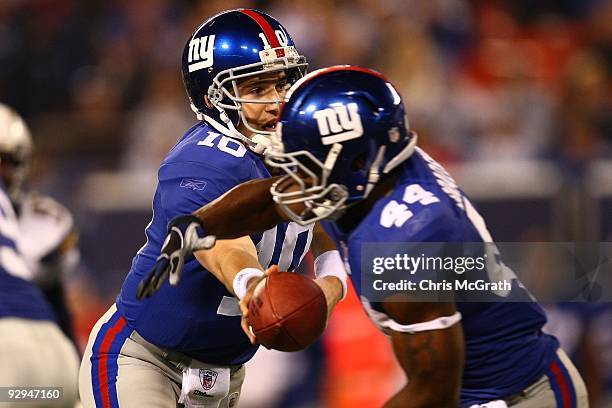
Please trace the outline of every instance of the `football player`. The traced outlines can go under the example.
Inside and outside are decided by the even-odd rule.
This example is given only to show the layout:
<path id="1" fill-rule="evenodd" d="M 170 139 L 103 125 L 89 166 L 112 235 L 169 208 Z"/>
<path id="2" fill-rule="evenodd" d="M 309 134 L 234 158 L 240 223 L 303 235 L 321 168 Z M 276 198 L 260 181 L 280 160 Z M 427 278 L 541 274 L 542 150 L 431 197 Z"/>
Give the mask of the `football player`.
<path id="1" fill-rule="evenodd" d="M 11 406 L 38 407 L 73 407 L 77 398 L 78 355 L 74 346 L 58 325 L 56 315 L 34 280 L 44 275 L 50 278 L 47 272 L 41 272 L 39 258 L 22 256 L 22 249 L 26 252 L 33 249 L 27 247 L 27 241 L 37 239 L 41 247 L 36 250 L 51 252 L 52 238 L 57 238 L 57 229 L 49 223 L 41 222 L 46 228 L 35 237 L 27 228 L 23 234 L 21 228 L 24 213 L 20 211 L 31 201 L 18 199 L 24 174 L 20 172 L 24 157 L 28 157 L 31 144 L 28 128 L 15 111 L 1 104 L 0 109 L 0 167 L 3 171 L 0 191 L 0 387 L 12 387 L 14 400 L 8 402 L 5 398 L 12 396 L 5 394 L 3 400 Z M 57 394 L 49 394 L 28 400 L 28 395 L 19 396 L 14 393 L 29 387 L 63 387 Z M 34 222 L 40 216 L 36 215 L 28 222 Z M 5 191 L 4 186 L 11 192 L 10 197 Z"/>
<path id="2" fill-rule="evenodd" d="M 399 247 L 409 252 L 429 249 L 428 255 L 446 256 L 442 245 L 425 247 L 423 243 L 481 243 L 477 246 L 496 250 L 484 220 L 444 168 L 416 145 L 417 135 L 409 129 L 401 98 L 392 84 L 378 72 L 358 67 L 340 66 L 315 71 L 303 78 L 288 91 L 278 125 L 284 151 L 269 151 L 268 163 L 285 171 L 286 176 L 249 182 L 232 190 L 219 200 L 195 212 L 191 222 L 201 229 L 201 236 L 208 234 L 226 237 L 253 232 L 284 219 L 291 219 L 305 225 L 322 219 L 342 252 L 353 283 L 369 316 L 390 338 L 393 349 L 409 381 L 385 406 L 390 407 L 500 407 L 543 408 L 588 407 L 587 394 L 583 381 L 555 338 L 542 332 L 546 319 L 545 314 L 494 251 L 481 277 L 489 283 L 502 276 L 511 282 L 511 289 L 491 291 L 485 302 L 470 302 L 457 291 L 456 298 L 443 298 L 439 301 L 419 297 L 423 293 L 405 291 L 398 300 L 395 292 L 380 300 L 362 284 L 372 271 L 361 262 L 367 255 L 365 248 L 373 244 L 383 252 Z M 158 263 L 154 273 L 161 277 L 176 272 L 173 265 Z M 171 248 L 179 259 L 191 250 L 188 244 Z M 250 290 L 241 302 L 246 317 Z M 260 278 L 254 278 L 248 284 L 251 290 Z"/>
<path id="3" fill-rule="evenodd" d="M 116 302 L 93 328 L 82 362 L 79 381 L 81 399 L 85 407 L 174 407 L 179 402 L 188 406 L 225 407 L 237 404 L 245 372 L 244 364 L 258 350 L 241 329 L 239 300 L 246 292 L 246 281 L 264 275 L 262 270 L 276 264 L 291 272 L 298 266 L 312 242 L 317 262 L 317 283 L 323 288 L 330 312 L 345 292 L 345 274 L 338 273 L 339 268 L 327 267 L 342 262 L 332 242 L 321 229 L 282 222 L 261 233 L 218 242 L 212 250 L 196 252 L 196 257 L 185 261 L 182 276 L 173 275 L 168 286 L 161 280 L 147 282 L 152 285 L 139 286 L 159 257 L 160 262 L 169 261 L 162 249 L 191 238 L 197 231 L 182 229 L 183 222 L 172 226 L 172 239 L 165 240 L 168 221 L 180 214 L 188 214 L 246 180 L 270 177 L 261 157 L 275 128 L 281 100 L 289 86 L 303 76 L 307 65 L 304 57 L 298 53 L 291 38 L 283 26 L 273 18 L 256 10 L 236 9 L 214 16 L 198 27 L 185 44 L 182 61 L 182 74 L 192 108 L 200 121 L 185 133 L 163 161 L 158 172 L 158 185 L 153 201 L 153 217 L 145 232 L 148 241 L 137 253 Z M 160 290 L 153 297 L 151 288 Z"/>
<path id="4" fill-rule="evenodd" d="M 68 337 L 73 338 L 71 314 L 65 299 L 64 280 L 71 273 L 78 262 L 79 254 L 76 246 L 78 239 L 72 215 L 66 208 L 51 197 L 26 189 L 25 184 L 28 178 L 32 161 L 33 143 L 29 130 L 21 118 L 11 109 L 5 105 L 0 105 L 0 121 L 2 128 L 0 135 L 0 177 L 7 191 L 18 219 L 20 231 L 19 238 L 19 248 L 33 273 L 34 280 L 41 288 L 46 298 L 53 308 L 61 328 Z M 23 131 L 11 131 L 11 127 L 17 128 L 17 122 Z"/>

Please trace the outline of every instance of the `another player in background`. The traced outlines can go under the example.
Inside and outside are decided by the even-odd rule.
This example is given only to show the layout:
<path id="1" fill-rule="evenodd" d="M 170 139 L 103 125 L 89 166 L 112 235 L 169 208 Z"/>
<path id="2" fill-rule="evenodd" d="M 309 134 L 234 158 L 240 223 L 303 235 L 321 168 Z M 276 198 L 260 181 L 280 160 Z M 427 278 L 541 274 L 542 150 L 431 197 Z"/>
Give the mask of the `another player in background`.
<path id="1" fill-rule="evenodd" d="M 87 407 L 174 407 L 178 402 L 190 406 L 233 406 L 237 403 L 245 373 L 244 365 L 258 350 L 241 329 L 239 299 L 246 291 L 246 282 L 251 277 L 264 275 L 262 269 L 278 264 L 285 270 L 295 270 L 313 241 L 313 227 L 282 222 L 261 233 L 218 242 L 213 250 L 196 252 L 196 258 L 185 261 L 182 277 L 175 275 L 170 277 L 171 286 L 158 278 L 139 288 L 139 284 L 157 262 L 174 261 L 165 257 L 165 249 L 177 243 L 197 239 L 197 229 L 190 228 L 192 217 L 179 218 L 167 229 L 168 222 L 178 215 L 192 212 L 244 181 L 270 176 L 261 156 L 275 127 L 280 103 L 286 90 L 303 75 L 307 66 L 284 27 L 272 17 L 254 10 L 239 9 L 222 13 L 206 21 L 196 29 L 184 48 L 182 66 L 183 79 L 194 111 L 200 121 L 185 133 L 161 164 L 158 174 L 158 185 L 153 201 L 153 217 L 146 229 L 147 242 L 137 253 L 116 302 L 93 328 L 81 366 L 79 384 L 82 403 Z M 342 296 L 346 277 L 341 268 L 335 268 L 341 261 L 332 241 L 321 230 L 314 233 L 313 249 L 317 258 L 317 282 L 325 293 L 330 311 Z M 172 235 L 166 240 L 167 230 Z"/>
<path id="2" fill-rule="evenodd" d="M 588 389 L 590 402 L 592 407 L 612 407 L 612 346 L 612 304 L 605 302 L 588 303 L 569 302 L 553 305 L 547 305 L 545 309 L 549 320 L 543 330 L 556 336 L 564 349 L 580 369 Z"/>
<path id="3" fill-rule="evenodd" d="M 0 108 L 0 142 L 3 150 L 0 156 L 0 165 L 2 169 L 2 182 L 0 186 L 0 387 L 22 388 L 27 387 L 63 387 L 63 397 L 56 399 L 6 402 L 11 406 L 30 407 L 73 407 L 77 398 L 78 355 L 74 346 L 66 335 L 59 328 L 55 313 L 34 281 L 39 275 L 31 266 L 38 266 L 30 259 L 23 257 L 21 251 L 24 236 L 21 231 L 15 203 L 13 194 L 17 189 L 13 190 L 7 170 L 15 163 L 10 163 L 15 157 L 5 154 L 7 145 L 15 146 L 26 140 L 30 141 L 27 127 L 21 118 L 11 109 L 3 105 Z M 11 189 L 11 198 L 5 191 L 4 183 L 8 182 Z M 16 150 L 11 151 L 19 156 Z M 39 239 L 44 240 L 42 233 Z"/>
<path id="4" fill-rule="evenodd" d="M 278 125 L 284 151 L 272 150 L 267 162 L 288 174 L 281 178 L 252 181 L 234 189 L 217 201 L 196 212 L 199 221 L 194 223 L 206 233 L 223 238 L 259 230 L 282 219 L 290 219 L 306 225 L 321 219 L 336 241 L 351 272 L 351 279 L 371 319 L 389 336 L 396 355 L 409 381 L 385 406 L 390 407 L 496 407 L 545 408 L 588 407 L 587 393 L 580 375 L 560 347 L 557 339 L 541 332 L 547 317 L 496 255 L 479 276 L 492 283 L 496 275 L 513 283 L 510 290 L 489 293 L 488 302 L 464 302 L 461 293 L 455 293 L 457 301 L 423 301 L 419 298 L 397 301 L 392 297 L 373 299 L 373 294 L 362 286 L 362 278 L 372 270 L 362 267 L 362 249 L 368 244 L 379 243 L 382 249 L 396 248 L 398 242 L 406 253 L 422 253 L 425 243 L 478 243 L 479 248 L 494 248 L 492 239 L 481 216 L 441 165 L 416 146 L 416 134 L 409 129 L 401 98 L 391 83 L 377 72 L 359 67 L 339 66 L 313 72 L 294 85 L 287 95 Z M 443 250 L 430 248 L 429 256 L 449 256 Z M 190 249 L 187 244 L 174 252 L 179 257 Z M 415 277 L 436 279 L 420 269 Z M 250 290 L 241 303 L 245 312 Z M 248 282 L 251 290 L 257 284 L 258 278 Z"/>
<path id="5" fill-rule="evenodd" d="M 78 263 L 79 253 L 76 246 L 78 239 L 72 215 L 67 209 L 52 198 L 25 188 L 31 167 L 33 152 L 33 142 L 27 126 L 9 107 L 0 104 L 0 177 L 7 191 L 18 219 L 20 231 L 19 238 L 19 248 L 33 273 L 33 279 L 41 288 L 45 296 L 53 308 L 61 328 L 68 337 L 73 338 L 71 314 L 65 298 L 64 280 Z M 23 131 L 14 131 L 14 129 L 23 127 Z"/>

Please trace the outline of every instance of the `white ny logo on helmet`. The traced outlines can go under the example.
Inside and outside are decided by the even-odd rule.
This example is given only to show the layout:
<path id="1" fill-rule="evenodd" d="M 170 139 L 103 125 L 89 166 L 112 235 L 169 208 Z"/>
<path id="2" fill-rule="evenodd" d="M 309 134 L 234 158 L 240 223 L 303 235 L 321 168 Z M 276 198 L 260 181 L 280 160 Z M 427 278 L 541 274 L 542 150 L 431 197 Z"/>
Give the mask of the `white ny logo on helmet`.
<path id="1" fill-rule="evenodd" d="M 339 103 L 330 104 L 331 107 L 317 111 L 312 115 L 317 121 L 319 132 L 322 137 L 323 146 L 361 137 L 363 133 L 363 129 L 361 119 L 358 110 L 358 105 L 355 103 L 350 103 L 346 105 Z"/>
<path id="2" fill-rule="evenodd" d="M 213 64 L 213 50 L 215 38 L 215 35 L 210 35 L 192 39 L 189 44 L 188 65 L 189 72 L 193 72 L 205 68 L 211 67 Z"/>

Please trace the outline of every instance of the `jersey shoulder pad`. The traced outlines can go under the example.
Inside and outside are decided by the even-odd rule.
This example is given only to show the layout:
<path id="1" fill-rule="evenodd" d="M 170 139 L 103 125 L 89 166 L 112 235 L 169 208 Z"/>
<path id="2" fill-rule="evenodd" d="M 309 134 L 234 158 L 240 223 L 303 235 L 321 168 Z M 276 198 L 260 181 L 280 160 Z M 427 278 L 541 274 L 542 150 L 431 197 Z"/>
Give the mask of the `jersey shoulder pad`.
<path id="1" fill-rule="evenodd" d="M 366 236 L 373 242 L 415 242 L 420 241 L 443 242 L 455 239 L 460 220 L 447 201 L 434 194 L 435 188 L 427 183 L 414 183 L 406 185 L 402 184 L 395 189 L 391 195 L 379 201 L 360 225 L 358 230 L 367 230 Z"/>

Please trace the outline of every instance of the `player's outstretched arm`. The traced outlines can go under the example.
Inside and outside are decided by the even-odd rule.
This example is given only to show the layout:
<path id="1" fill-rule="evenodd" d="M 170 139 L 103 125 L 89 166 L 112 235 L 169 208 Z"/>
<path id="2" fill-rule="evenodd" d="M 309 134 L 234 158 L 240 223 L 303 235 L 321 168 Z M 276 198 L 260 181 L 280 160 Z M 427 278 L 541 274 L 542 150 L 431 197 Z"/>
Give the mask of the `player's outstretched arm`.
<path id="1" fill-rule="evenodd" d="M 196 259 L 222 283 L 230 293 L 235 294 L 233 283 L 236 276 L 240 271 L 247 269 L 259 270 L 263 276 L 263 270 L 258 261 L 256 248 L 248 235 L 240 238 L 228 240 L 218 240 L 212 249 L 198 251 L 194 253 Z"/>
<path id="2" fill-rule="evenodd" d="M 432 330 L 420 331 L 412 333 L 396 331 L 391 331 L 391 339 L 395 354 L 410 381 L 393 398 L 386 403 L 385 408 L 414 408 L 418 407 L 437 408 L 454 408 L 459 407 L 461 383 L 464 361 L 464 343 L 462 326 L 458 322 L 449 327 Z M 384 307 L 388 315 L 402 326 L 419 328 L 414 323 L 431 322 L 444 316 L 453 316 L 456 312 L 455 305 L 451 303 L 433 303 L 398 302 L 394 303 L 386 303 Z"/>
<path id="3" fill-rule="evenodd" d="M 289 220 L 285 214 L 272 199 L 270 188 L 280 177 L 253 180 L 240 184 L 192 214 L 197 217 L 207 233 L 221 239 L 229 239 L 264 231 L 273 227 L 278 223 Z"/>
<path id="4" fill-rule="evenodd" d="M 287 219 L 284 213 L 274 202 L 270 193 L 270 188 L 280 177 L 254 180 L 238 185 L 213 201 L 197 210 L 192 214 L 176 217 L 168 224 L 168 233 L 160 254 L 152 271 L 140 282 L 137 294 L 138 299 L 146 298 L 158 291 L 166 280 L 175 285 L 179 282 L 184 262 L 198 250 L 210 248 L 215 245 L 215 238 L 224 239 L 235 239 L 250 234 L 264 231 Z"/>

